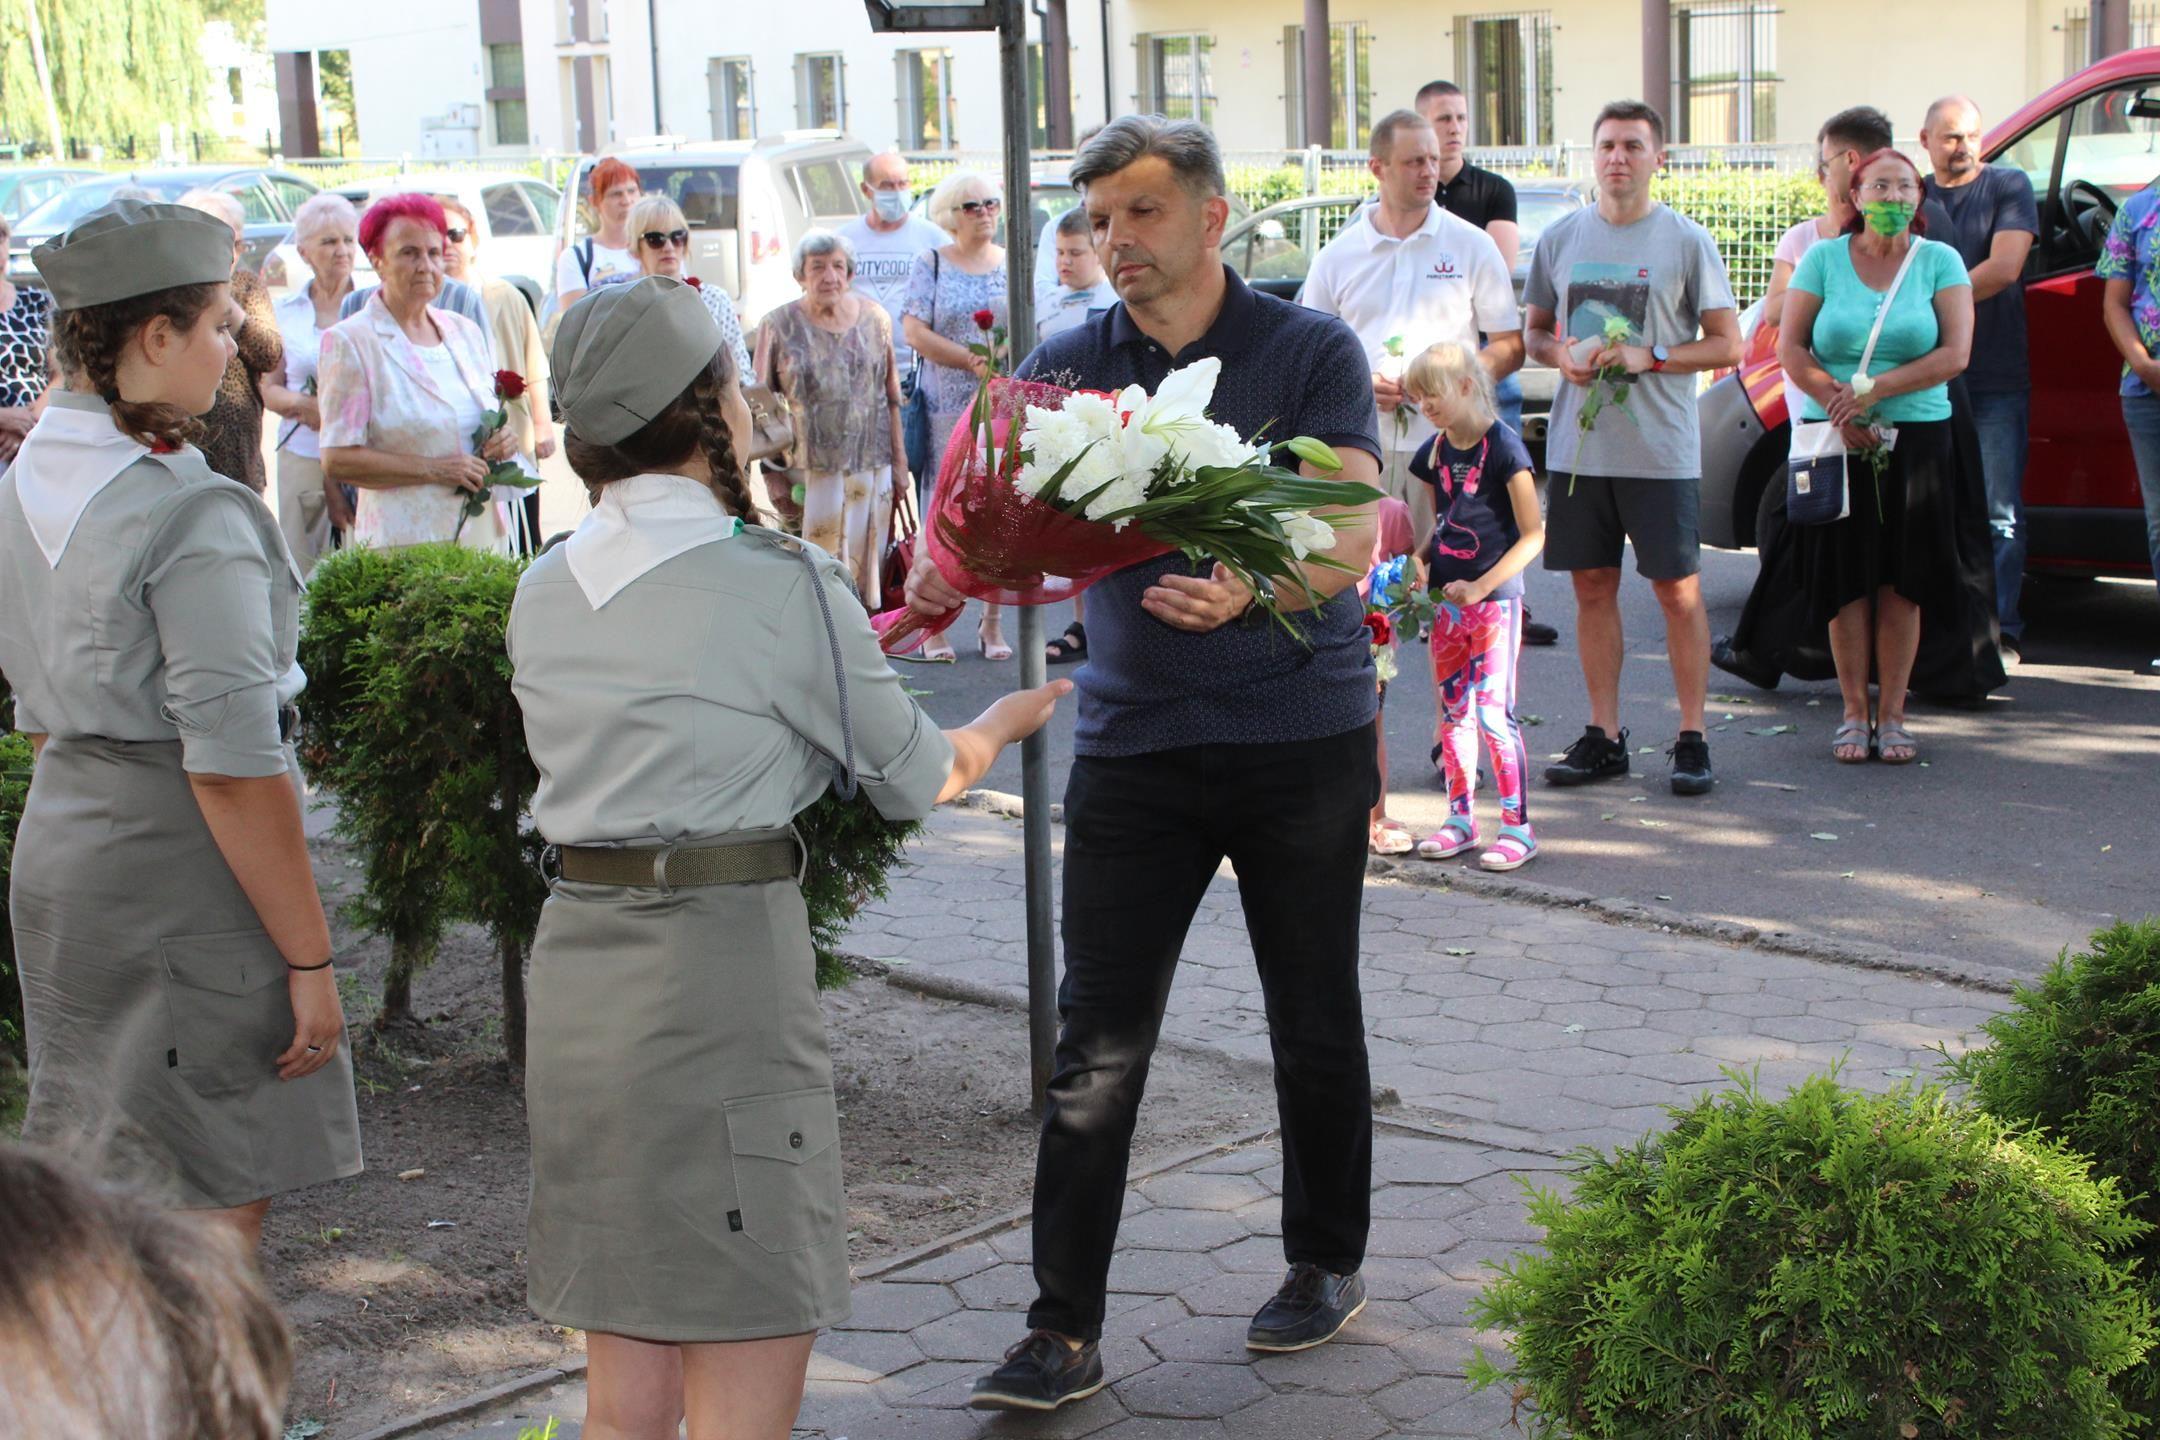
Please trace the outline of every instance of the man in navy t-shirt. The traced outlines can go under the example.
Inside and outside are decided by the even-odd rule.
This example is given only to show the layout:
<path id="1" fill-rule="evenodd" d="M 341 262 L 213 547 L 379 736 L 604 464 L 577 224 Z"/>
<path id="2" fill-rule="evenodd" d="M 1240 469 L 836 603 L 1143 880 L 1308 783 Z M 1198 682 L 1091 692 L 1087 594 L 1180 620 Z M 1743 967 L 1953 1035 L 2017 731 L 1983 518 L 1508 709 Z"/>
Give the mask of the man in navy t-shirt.
<path id="1" fill-rule="evenodd" d="M 1289 1275 L 1247 1330 L 1250 1349 L 1299 1350 L 1331 1339 L 1365 1303 L 1361 1268 L 1370 1220 L 1371 1111 L 1358 975 L 1358 936 L 1369 810 L 1376 800 L 1375 685 L 1356 584 L 1373 545 L 1372 506 L 1352 510 L 1331 552 L 1345 569 L 1306 565 L 1302 577 L 1323 603 L 1291 615 L 1295 639 L 1253 606 L 1251 594 L 1219 565 L 1201 575 L 1178 553 L 1111 574 L 1091 591 L 1089 660 L 1076 674 L 1080 710 L 1065 808 L 1062 1021 L 1040 1144 L 1034 1206 L 1036 1298 L 1026 1339 L 974 1390 L 975 1407 L 1046 1410 L 1093 1393 L 1104 1384 L 1099 1345 L 1134 1121 L 1186 929 L 1223 858 L 1233 862 L 1266 1002 L 1286 1163 L 1282 1228 Z M 1220 151 L 1206 126 L 1130 115 L 1106 127 L 1076 158 L 1071 172 L 1120 302 L 1041 344 L 1016 373 L 1080 389 L 1157 388 L 1171 371 L 1212 355 L 1223 365 L 1209 413 L 1243 435 L 1314 436 L 1338 448 L 1344 481 L 1376 482 L 1379 447 L 1366 353 L 1342 321 L 1253 291 L 1221 262 L 1220 238 L 1228 213 Z M 962 603 L 924 555 L 908 581 L 909 605 L 934 616 Z"/>
<path id="2" fill-rule="evenodd" d="M 1963 376 L 1978 434 L 1994 549 L 1997 613 L 2006 660 L 2018 654 L 2022 633 L 2020 598 L 2028 542 L 2021 496 L 2029 438 L 2030 400 L 2027 331 L 2021 275 L 2038 230 L 2037 208 L 2031 182 L 2023 170 L 1981 163 L 1982 122 L 1976 106 L 1967 98 L 1951 95 L 1931 104 L 1920 137 L 1934 169 L 1924 193 L 1931 203 L 1929 238 L 1952 244 L 1964 260 L 1973 285 L 1974 323 L 1970 361 Z M 1946 230 L 1932 224 L 1938 213 L 1949 222 Z"/>

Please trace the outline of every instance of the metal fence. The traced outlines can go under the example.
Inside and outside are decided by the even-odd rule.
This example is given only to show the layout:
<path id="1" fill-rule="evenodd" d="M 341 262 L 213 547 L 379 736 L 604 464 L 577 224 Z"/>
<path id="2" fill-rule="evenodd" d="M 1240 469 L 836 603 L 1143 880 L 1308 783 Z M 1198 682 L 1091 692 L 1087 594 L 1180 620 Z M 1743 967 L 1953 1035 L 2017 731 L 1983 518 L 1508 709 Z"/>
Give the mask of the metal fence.
<path id="1" fill-rule="evenodd" d="M 414 172 L 475 171 L 532 175 L 559 187 L 580 157 L 549 152 L 537 156 L 437 157 L 412 155 L 300 158 L 244 147 L 226 146 L 222 151 L 206 152 L 199 150 L 192 156 L 176 155 L 163 160 L 148 150 L 133 156 L 116 149 L 106 149 L 94 160 L 70 161 L 92 168 L 118 172 L 152 168 L 164 164 L 223 163 L 235 166 L 259 165 L 298 175 L 323 188 L 362 179 Z"/>
<path id="2" fill-rule="evenodd" d="M 1658 198 L 1706 227 L 1717 242 L 1742 305 L 1759 298 L 1768 286 L 1776 241 L 1792 224 L 1821 210 L 1821 195 L 1812 177 L 1818 156 L 1811 144 L 1671 145 L 1656 190 Z M 1252 211 L 1296 198 L 1336 195 L 1361 197 L 1374 189 L 1365 151 L 1309 149 L 1301 150 L 1235 150 L 1223 152 L 1229 189 Z M 1520 181 L 1563 180 L 1593 188 L 1593 150 L 1586 142 L 1471 150 L 1471 161 Z M 1003 160 L 997 151 L 931 151 L 908 155 L 916 186 L 926 189 L 960 168 L 997 176 Z M 1061 177 L 1071 154 L 1065 151 L 1036 151 L 1032 165 L 1038 176 Z"/>

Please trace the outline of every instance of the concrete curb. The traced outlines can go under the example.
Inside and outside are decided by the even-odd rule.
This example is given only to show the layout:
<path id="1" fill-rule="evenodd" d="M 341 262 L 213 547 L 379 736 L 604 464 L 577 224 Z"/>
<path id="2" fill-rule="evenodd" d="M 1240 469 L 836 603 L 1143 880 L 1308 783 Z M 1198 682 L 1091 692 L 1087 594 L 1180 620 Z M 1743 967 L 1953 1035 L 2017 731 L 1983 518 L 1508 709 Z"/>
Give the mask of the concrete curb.
<path id="1" fill-rule="evenodd" d="M 397 1440 L 464 1419 L 477 1418 L 484 1412 L 563 1381 L 583 1378 L 586 1366 L 581 1358 L 558 1367 L 535 1371 L 470 1395 L 450 1401 L 351 1438 L 355 1440 Z"/>
<path id="2" fill-rule="evenodd" d="M 1537 883 L 1517 877 L 1385 857 L 1370 857 L 1367 875 L 1390 882 L 1585 913 L 1610 925 L 1676 934 L 1853 968 L 1933 979 L 1988 993 L 2008 994 L 2029 978 L 2009 968 L 1924 952 L 1902 952 L 1891 948 L 1705 918 L 1651 904 Z M 960 797 L 960 804 L 1006 818 L 1021 818 L 1024 808 L 1021 798 L 1004 792 L 971 789 Z M 1053 805 L 1052 824 L 1062 823 L 1062 806 Z"/>

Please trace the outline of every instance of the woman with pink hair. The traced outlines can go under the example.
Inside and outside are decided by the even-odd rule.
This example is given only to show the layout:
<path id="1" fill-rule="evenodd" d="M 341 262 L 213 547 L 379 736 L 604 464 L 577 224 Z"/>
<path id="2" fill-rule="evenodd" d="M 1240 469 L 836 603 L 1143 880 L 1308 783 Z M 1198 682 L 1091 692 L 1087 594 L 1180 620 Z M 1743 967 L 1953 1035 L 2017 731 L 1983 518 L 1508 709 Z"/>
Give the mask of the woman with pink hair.
<path id="1" fill-rule="evenodd" d="M 378 200 L 361 219 L 358 240 L 382 282 L 359 312 L 323 333 L 318 369 L 321 458 L 328 479 L 359 488 L 351 538 L 353 544 L 392 547 L 455 539 L 474 548 L 503 549 L 523 514 L 517 491 L 499 488 L 476 514 L 467 514 L 470 498 L 486 491 L 490 463 L 518 457 L 515 429 L 500 427 L 476 447 L 473 438 L 497 400 L 490 340 L 474 322 L 436 306 L 445 279 L 446 216 L 438 200 L 422 194 L 397 194 Z"/>

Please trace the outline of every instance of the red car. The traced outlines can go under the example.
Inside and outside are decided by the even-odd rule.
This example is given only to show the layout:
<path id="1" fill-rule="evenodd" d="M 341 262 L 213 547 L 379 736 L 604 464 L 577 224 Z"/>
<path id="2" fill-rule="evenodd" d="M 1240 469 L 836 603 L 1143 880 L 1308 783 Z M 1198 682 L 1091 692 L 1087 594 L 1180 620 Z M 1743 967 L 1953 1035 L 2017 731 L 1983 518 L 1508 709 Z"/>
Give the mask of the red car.
<path id="1" fill-rule="evenodd" d="M 2048 573 L 2150 575 L 2139 482 L 2118 401 L 2121 360 L 2103 327 L 2103 282 L 2093 270 L 2117 206 L 2160 176 L 2160 48 L 2143 48 L 2111 57 L 2056 85 L 1989 132 L 1982 151 L 1986 161 L 2023 170 L 2032 179 L 2042 229 L 2023 274 L 2032 376 L 2031 431 L 2024 495 L 2030 537 L 2029 570 Z M 1741 367 L 1710 386 L 1700 398 L 1702 478 L 1701 536 L 1705 543 L 1730 549 L 1754 545 L 1763 516 L 1782 499 L 1781 483 L 1789 436 L 1786 387 L 1775 358 L 1776 330 L 1760 326 L 1748 343 Z"/>

